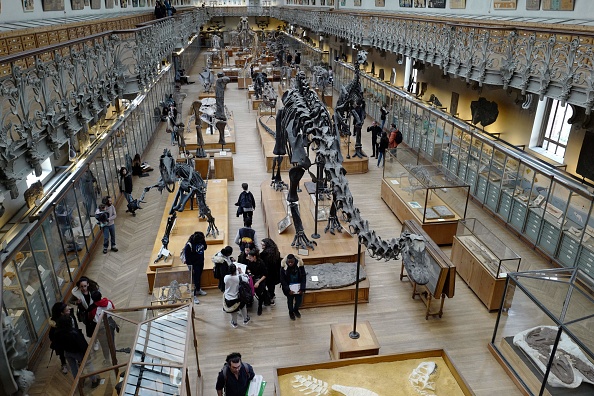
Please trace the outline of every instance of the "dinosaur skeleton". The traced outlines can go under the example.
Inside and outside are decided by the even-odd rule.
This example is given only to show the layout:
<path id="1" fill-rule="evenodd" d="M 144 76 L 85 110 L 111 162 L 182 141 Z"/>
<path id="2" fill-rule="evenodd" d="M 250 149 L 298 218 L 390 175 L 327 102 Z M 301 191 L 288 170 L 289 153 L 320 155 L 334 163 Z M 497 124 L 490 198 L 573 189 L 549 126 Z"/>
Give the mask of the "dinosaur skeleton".
<path id="1" fill-rule="evenodd" d="M 297 189 L 302 177 L 312 164 L 307 152 L 311 148 L 316 154 L 316 162 L 323 170 L 324 178 L 331 183 L 333 200 L 325 232 L 343 231 L 336 212 L 341 209 L 343 220 L 348 223 L 350 233 L 358 235 L 360 243 L 366 246 L 371 256 L 377 259 L 397 259 L 402 251 L 404 264 L 411 279 L 422 285 L 428 282 L 428 260 L 425 253 L 424 238 L 404 232 L 396 239 L 384 240 L 369 228 L 369 223 L 361 217 L 359 209 L 354 206 L 354 200 L 349 188 L 345 170 L 342 165 L 343 158 L 340 149 L 339 126 L 335 125 L 343 121 L 339 118 L 335 119 L 336 123 L 332 125 L 332 119 L 327 109 L 314 91 L 310 89 L 304 73 L 300 71 L 295 80 L 295 87 L 285 92 L 282 98 L 283 107 L 277 112 L 274 154 L 281 160 L 275 161 L 279 181 L 280 177 L 279 169 L 283 154 L 288 156 L 293 166 L 289 171 L 290 184 L 287 199 L 292 215 L 296 233 L 291 246 L 299 248 L 314 248 L 315 242 L 309 240 L 305 234 L 299 211 Z M 309 172 L 314 182 L 318 182 L 316 176 Z M 359 59 L 365 59 L 364 54 L 360 54 Z M 272 174 L 276 177 L 274 167 Z M 358 86 L 360 91 L 360 84 L 351 84 Z M 349 101 L 343 100 L 343 105 Z"/>
<path id="2" fill-rule="evenodd" d="M 168 246 L 171 232 L 175 224 L 177 217 L 177 212 L 183 212 L 187 202 L 195 197 L 198 203 L 199 217 L 207 220 L 208 224 L 206 236 L 218 237 L 219 231 L 215 224 L 215 218 L 213 217 L 210 209 L 206 203 L 206 196 L 207 184 L 190 163 L 177 163 L 169 149 L 164 149 L 163 153 L 160 158 L 159 169 L 162 176 L 155 185 L 145 187 L 141 196 L 138 202 L 144 202 L 145 193 L 156 187 L 161 192 L 165 189 L 170 193 L 175 192 L 175 185 L 179 180 L 179 187 L 168 217 L 164 235 L 161 240 L 162 246 L 154 262 L 156 263 L 162 259 L 166 260 L 169 256 Z"/>
<path id="3" fill-rule="evenodd" d="M 354 121 L 356 131 L 357 130 L 354 156 L 360 158 L 367 157 L 362 150 L 361 135 L 361 128 L 364 121 L 355 109 L 356 103 L 362 103 L 364 99 L 363 92 L 360 81 L 360 66 L 366 62 L 367 56 L 367 51 L 358 51 L 357 59 L 354 65 L 354 78 L 347 85 L 342 87 L 335 109 L 334 118 L 335 126 L 342 136 L 347 136 L 350 134 L 348 122 L 352 114 Z"/>

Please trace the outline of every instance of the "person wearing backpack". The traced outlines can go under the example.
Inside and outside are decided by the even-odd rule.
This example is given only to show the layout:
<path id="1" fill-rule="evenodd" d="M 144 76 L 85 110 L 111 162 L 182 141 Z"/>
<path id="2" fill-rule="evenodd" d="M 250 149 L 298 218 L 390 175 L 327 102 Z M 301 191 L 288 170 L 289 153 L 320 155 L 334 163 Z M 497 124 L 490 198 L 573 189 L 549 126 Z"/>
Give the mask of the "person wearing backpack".
<path id="1" fill-rule="evenodd" d="M 244 226 L 248 218 L 251 221 L 253 217 L 253 213 L 256 205 L 254 196 L 248 189 L 249 187 L 247 183 L 242 183 L 242 187 L 243 191 L 241 192 L 235 205 L 238 206 L 236 217 L 238 217 L 241 213 L 243 216 Z"/>
<path id="2" fill-rule="evenodd" d="M 280 279 L 283 292 L 287 298 L 287 302 L 290 320 L 295 320 L 296 317 L 301 318 L 299 308 L 301 304 L 306 287 L 306 274 L 303 261 L 299 257 L 289 253 L 282 261 L 281 264 Z"/>
<path id="3" fill-rule="evenodd" d="M 206 295 L 207 293 L 201 289 L 201 278 L 204 267 L 204 253 L 207 248 L 204 232 L 197 231 L 191 235 L 183 249 L 183 255 L 185 260 L 185 264 L 192 267 L 192 276 L 195 287 L 194 290 L 194 304 L 199 304 L 198 295 Z"/>
<path id="4" fill-rule="evenodd" d="M 403 142 L 403 138 L 402 134 L 393 122 L 391 125 L 388 148 L 390 149 L 391 154 L 393 154 L 396 158 L 396 149 L 399 144 Z"/>
<path id="5" fill-rule="evenodd" d="M 50 347 L 60 358 L 61 366 L 61 371 L 64 375 L 68 373 L 68 368 L 66 358 L 64 354 L 64 350 L 58 347 L 56 343 L 57 339 L 55 335 L 58 322 L 62 316 L 69 317 L 72 328 L 78 330 L 79 328 L 78 324 L 74 316 L 71 307 L 62 302 L 56 302 L 52 307 L 51 312 L 51 316 L 48 322 L 50 327 L 49 333 Z"/>
<path id="6" fill-rule="evenodd" d="M 244 223 L 244 227 L 240 228 L 238 231 L 234 241 L 239 247 L 242 253 L 245 249 L 246 245 L 251 244 L 255 246 L 259 246 L 257 237 L 256 232 L 252 227 L 251 229 L 252 222 L 251 218 L 247 218 Z"/>
<path id="7" fill-rule="evenodd" d="M 241 361 L 241 354 L 237 352 L 233 352 L 226 357 L 226 362 L 218 375 L 215 388 L 218 396 L 226 395 L 224 396 L 244 396 L 247 392 L 251 381 L 255 376 L 255 374 L 252 366 Z"/>
<path id="8" fill-rule="evenodd" d="M 108 366 L 111 362 L 111 356 L 110 354 L 106 328 L 99 323 L 102 312 L 106 310 L 113 310 L 115 307 L 112 301 L 102 296 L 101 292 L 98 290 L 91 293 L 91 297 L 94 302 L 89 307 L 87 311 L 87 321 L 92 327 L 94 332 L 95 327 L 99 325 L 99 331 L 96 339 L 99 343 L 101 347 L 104 359 L 103 364 Z M 108 322 L 110 327 L 112 343 L 115 347 L 115 334 L 117 326 L 116 322 L 110 317 L 108 317 Z"/>
<path id="9" fill-rule="evenodd" d="M 245 306 L 245 302 L 240 301 L 239 294 L 239 281 L 248 282 L 247 276 L 241 273 L 241 269 L 238 269 L 234 263 L 229 266 L 229 274 L 224 277 L 225 291 L 224 290 L 223 309 L 225 312 L 230 313 L 232 318 L 230 323 L 233 328 L 237 328 L 238 326 L 237 321 L 238 311 L 241 311 L 242 316 L 244 319 L 244 325 L 248 324 L 251 318 L 248 315 Z"/>

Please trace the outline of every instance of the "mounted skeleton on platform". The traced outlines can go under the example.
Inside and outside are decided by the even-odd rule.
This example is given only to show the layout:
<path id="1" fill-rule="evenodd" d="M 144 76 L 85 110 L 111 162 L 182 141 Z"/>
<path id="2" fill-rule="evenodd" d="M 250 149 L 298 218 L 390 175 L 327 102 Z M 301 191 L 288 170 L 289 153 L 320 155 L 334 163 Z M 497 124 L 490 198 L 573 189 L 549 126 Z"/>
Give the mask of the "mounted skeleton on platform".
<path id="1" fill-rule="evenodd" d="M 208 223 L 206 237 L 210 236 L 217 237 L 219 233 L 210 209 L 206 203 L 206 196 L 207 184 L 190 163 L 177 163 L 169 149 L 165 149 L 160 158 L 159 169 L 162 176 L 157 183 L 151 186 L 145 187 L 139 201 L 144 202 L 145 193 L 156 187 L 161 193 L 165 189 L 170 193 L 174 193 L 176 183 L 179 182 L 179 187 L 168 217 L 165 232 L 161 240 L 162 246 L 157 257 L 154 262 L 158 262 L 162 257 L 166 260 L 169 256 L 168 246 L 170 235 L 177 219 L 177 212 L 183 212 L 188 201 L 193 202 L 194 196 L 198 204 L 199 214 L 199 218 L 205 219 Z"/>
<path id="2" fill-rule="evenodd" d="M 342 210 L 342 218 L 348 225 L 350 232 L 358 235 L 360 243 L 366 246 L 371 256 L 377 259 L 397 259 L 402 252 L 404 264 L 411 279 L 420 284 L 426 284 L 428 280 L 428 265 L 423 237 L 403 232 L 400 237 L 384 240 L 369 228 L 369 223 L 361 217 L 359 209 L 354 206 L 354 200 L 349 188 L 345 170 L 342 165 L 343 158 L 340 149 L 340 137 L 338 133 L 339 128 L 332 124 L 332 119 L 328 111 L 315 92 L 309 88 L 304 72 L 299 72 L 295 80 L 295 87 L 286 92 L 282 98 L 283 107 L 277 112 L 276 129 L 276 143 L 273 152 L 281 158 L 287 153 L 293 166 L 289 171 L 290 184 L 287 199 L 292 215 L 295 228 L 295 235 L 292 246 L 299 248 L 314 248 L 315 242 L 309 240 L 305 234 L 299 211 L 297 189 L 304 172 L 309 171 L 314 183 L 319 182 L 309 169 L 312 163 L 308 156 L 308 149 L 312 149 L 316 154 L 316 164 L 322 167 L 325 180 L 331 184 L 333 201 L 325 232 L 342 232 L 342 226 L 337 216 L 337 211 Z M 276 177 L 280 180 L 280 162 L 279 160 Z"/>
<path id="3" fill-rule="evenodd" d="M 360 65 L 366 62 L 367 56 L 367 51 L 359 51 L 354 65 L 355 77 L 346 85 L 341 88 L 334 115 L 335 128 L 339 131 L 341 136 L 347 136 L 350 134 L 349 125 L 349 120 L 352 115 L 356 130 L 357 130 L 354 156 L 361 158 L 366 156 L 362 149 L 361 136 L 360 131 L 364 121 L 358 111 L 356 111 L 356 105 L 364 102 L 363 93 L 360 81 Z"/>
<path id="4" fill-rule="evenodd" d="M 248 17 L 241 17 L 236 29 L 230 32 L 231 38 L 231 45 L 240 47 L 243 49 L 250 49 L 254 55 L 258 52 L 258 38 L 256 34 L 249 26 Z"/>

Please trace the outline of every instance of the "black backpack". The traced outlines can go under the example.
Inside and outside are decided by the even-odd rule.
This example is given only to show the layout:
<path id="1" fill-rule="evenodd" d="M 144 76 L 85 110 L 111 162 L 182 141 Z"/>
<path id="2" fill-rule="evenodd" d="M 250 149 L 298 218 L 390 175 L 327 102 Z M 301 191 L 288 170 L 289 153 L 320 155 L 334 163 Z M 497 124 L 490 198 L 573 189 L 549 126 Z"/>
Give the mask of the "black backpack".
<path id="1" fill-rule="evenodd" d="M 403 139 L 403 137 L 402 133 L 398 130 L 396 131 L 395 142 L 398 144 L 402 143 Z"/>
<path id="2" fill-rule="evenodd" d="M 242 277 L 240 275 L 239 282 L 238 292 L 239 301 L 244 304 L 248 305 L 253 303 L 253 297 L 252 288 L 248 282 L 244 281 Z"/>

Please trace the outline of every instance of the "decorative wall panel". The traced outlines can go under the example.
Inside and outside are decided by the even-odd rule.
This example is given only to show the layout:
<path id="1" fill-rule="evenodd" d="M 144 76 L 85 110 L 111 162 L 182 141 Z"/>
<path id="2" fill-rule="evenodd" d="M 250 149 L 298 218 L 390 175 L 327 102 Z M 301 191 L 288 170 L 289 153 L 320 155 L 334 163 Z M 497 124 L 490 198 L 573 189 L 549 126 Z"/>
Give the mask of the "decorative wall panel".
<path id="1" fill-rule="evenodd" d="M 500 9 L 504 9 L 515 10 L 517 6 L 517 1 L 515 0 L 494 0 L 493 5 L 495 10 Z"/>
<path id="2" fill-rule="evenodd" d="M 558 11 L 573 11 L 574 7 L 574 0 L 543 0 L 543 10 Z"/>
<path id="3" fill-rule="evenodd" d="M 34 11 L 34 0 L 22 0 L 23 6 L 23 11 L 26 12 L 30 12 Z"/>
<path id="4" fill-rule="evenodd" d="M 526 0 L 526 10 L 540 10 L 540 0 Z"/>
<path id="5" fill-rule="evenodd" d="M 71 0 L 71 4 L 72 10 L 83 10 L 85 6 L 85 0 Z"/>
<path id="6" fill-rule="evenodd" d="M 465 9 L 466 7 L 466 0 L 450 0 L 450 8 L 453 9 Z"/>
<path id="7" fill-rule="evenodd" d="M 64 0 L 42 0 L 43 8 L 44 11 L 62 11 L 65 9 Z"/>

